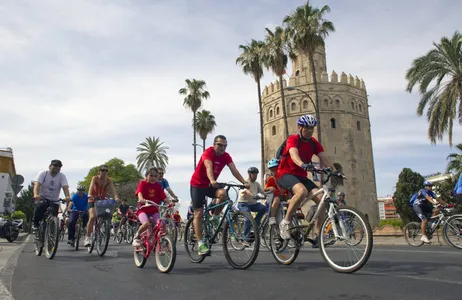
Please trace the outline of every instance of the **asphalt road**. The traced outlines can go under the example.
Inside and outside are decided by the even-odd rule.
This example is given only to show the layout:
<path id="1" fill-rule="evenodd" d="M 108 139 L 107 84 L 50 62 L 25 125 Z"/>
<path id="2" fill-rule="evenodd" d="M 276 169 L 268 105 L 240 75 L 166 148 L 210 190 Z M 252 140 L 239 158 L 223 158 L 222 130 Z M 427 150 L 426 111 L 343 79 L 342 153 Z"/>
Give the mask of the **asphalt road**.
<path id="1" fill-rule="evenodd" d="M 279 266 L 268 251 L 261 251 L 255 264 L 247 270 L 233 270 L 226 261 L 220 247 L 214 246 L 212 255 L 200 264 L 192 264 L 186 256 L 182 242 L 178 244 L 178 253 L 175 267 L 170 274 L 162 274 L 157 270 L 153 256 L 142 270 L 134 265 L 132 247 L 126 244 L 118 245 L 111 241 L 107 255 L 101 258 L 95 253 L 90 255 L 85 251 L 72 251 L 64 242 L 59 245 L 58 253 L 53 260 L 35 256 L 31 241 L 26 245 L 19 256 L 12 280 L 11 289 L 15 300 L 83 299 L 87 300 L 146 299 L 217 299 L 221 300 L 236 299 L 392 299 L 461 299 L 462 277 L 462 251 L 445 246 L 441 247 L 375 246 L 368 264 L 361 270 L 354 274 L 339 274 L 327 267 L 317 249 L 305 248 L 295 263 L 290 266 Z"/>

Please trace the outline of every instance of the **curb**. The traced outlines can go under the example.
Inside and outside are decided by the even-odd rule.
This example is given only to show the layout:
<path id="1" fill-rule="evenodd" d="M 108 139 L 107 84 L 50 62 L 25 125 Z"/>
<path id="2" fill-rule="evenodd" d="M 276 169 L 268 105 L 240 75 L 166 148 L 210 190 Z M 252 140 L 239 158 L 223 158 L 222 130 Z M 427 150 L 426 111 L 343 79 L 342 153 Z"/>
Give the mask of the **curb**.
<path id="1" fill-rule="evenodd" d="M 29 235 L 29 233 L 20 233 L 15 242 L 22 242 L 26 240 Z"/>

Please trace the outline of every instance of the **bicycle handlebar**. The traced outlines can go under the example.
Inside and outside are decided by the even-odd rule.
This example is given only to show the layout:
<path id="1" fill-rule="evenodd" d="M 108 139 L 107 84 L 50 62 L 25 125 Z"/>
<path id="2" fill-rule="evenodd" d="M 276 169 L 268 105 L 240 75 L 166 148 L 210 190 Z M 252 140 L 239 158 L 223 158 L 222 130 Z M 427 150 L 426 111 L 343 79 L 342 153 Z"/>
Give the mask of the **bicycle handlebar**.
<path id="1" fill-rule="evenodd" d="M 217 183 L 219 187 L 219 188 L 223 188 L 228 187 L 228 188 L 232 187 L 236 187 L 240 189 L 245 189 L 245 186 L 241 184 L 237 184 L 227 183 L 217 182 Z M 213 185 L 209 184 L 209 188 L 210 187 Z"/>
<path id="2" fill-rule="evenodd" d="M 158 204 L 150 200 L 146 200 L 145 198 L 145 205 L 141 206 L 144 207 L 155 206 L 159 208 L 168 208 L 173 206 L 172 204 L 162 205 L 163 204 Z"/>
<path id="3" fill-rule="evenodd" d="M 66 200 L 59 198 L 61 199 L 56 200 L 52 200 L 42 197 L 41 196 L 40 202 L 51 202 L 58 203 L 56 202 L 66 203 Z"/>

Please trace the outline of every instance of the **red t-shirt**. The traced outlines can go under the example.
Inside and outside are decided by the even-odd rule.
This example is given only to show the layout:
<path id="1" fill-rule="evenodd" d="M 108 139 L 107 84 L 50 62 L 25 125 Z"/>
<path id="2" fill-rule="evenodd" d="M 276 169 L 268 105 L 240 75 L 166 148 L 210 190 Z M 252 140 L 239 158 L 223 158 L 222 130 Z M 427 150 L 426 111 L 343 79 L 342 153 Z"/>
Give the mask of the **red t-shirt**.
<path id="1" fill-rule="evenodd" d="M 141 180 L 139 184 L 135 193 L 138 198 L 138 193 L 142 193 L 144 199 L 152 201 L 159 205 L 163 200 L 167 198 L 167 197 L 161 185 L 157 182 L 152 184 L 145 180 Z M 144 204 L 138 203 L 137 215 L 142 212 L 149 214 L 154 214 L 158 212 L 158 207 L 154 206 L 147 207 L 140 209 Z"/>
<path id="2" fill-rule="evenodd" d="M 216 181 L 217 180 L 221 172 L 225 166 L 233 162 L 231 157 L 226 151 L 223 155 L 219 156 L 216 155 L 213 147 L 209 147 L 209 148 L 205 150 L 201 157 L 195 170 L 190 181 L 190 185 L 196 187 L 204 188 L 209 187 L 210 181 L 207 176 L 206 171 L 206 167 L 204 163 L 205 160 L 210 160 L 212 161 L 214 177 Z"/>
<path id="3" fill-rule="evenodd" d="M 315 152 L 313 153 L 312 144 L 310 141 L 302 142 L 301 141 L 299 149 L 298 147 L 299 141 L 298 142 L 299 137 L 297 133 L 288 137 L 285 149 L 284 149 L 283 153 L 288 155 L 282 157 L 279 165 L 276 177 L 278 179 L 286 174 L 290 174 L 296 176 L 303 177 L 307 177 L 307 172 L 293 162 L 288 151 L 291 148 L 297 148 L 300 156 L 301 160 L 307 163 L 311 161 L 313 154 L 317 154 L 325 151 L 322 146 L 313 136 L 312 139 L 315 145 Z"/>

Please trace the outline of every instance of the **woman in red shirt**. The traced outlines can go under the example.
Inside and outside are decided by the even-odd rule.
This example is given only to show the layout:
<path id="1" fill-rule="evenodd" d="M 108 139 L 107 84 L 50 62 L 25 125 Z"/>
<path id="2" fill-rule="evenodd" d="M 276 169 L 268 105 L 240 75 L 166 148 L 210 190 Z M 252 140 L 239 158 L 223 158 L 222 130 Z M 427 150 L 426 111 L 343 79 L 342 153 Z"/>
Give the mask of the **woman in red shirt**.
<path id="1" fill-rule="evenodd" d="M 141 234 L 148 229 L 150 221 L 156 223 L 159 218 L 159 213 L 157 207 L 153 205 L 149 206 L 144 206 L 145 200 L 149 200 L 154 202 L 159 205 L 162 201 L 168 203 L 170 202 L 165 193 L 161 185 L 157 182 L 158 174 L 158 169 L 155 167 L 151 167 L 146 174 L 146 180 L 141 180 L 135 193 L 138 198 L 138 209 L 136 213 L 141 224 L 137 232 L 134 237 L 133 246 L 137 247 L 141 246 Z"/>

